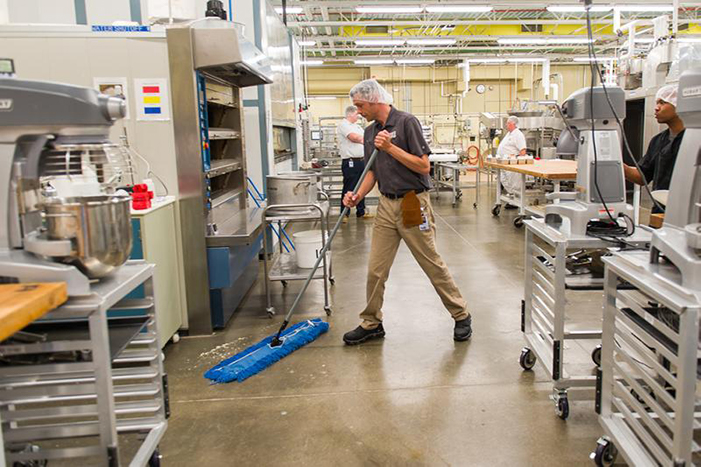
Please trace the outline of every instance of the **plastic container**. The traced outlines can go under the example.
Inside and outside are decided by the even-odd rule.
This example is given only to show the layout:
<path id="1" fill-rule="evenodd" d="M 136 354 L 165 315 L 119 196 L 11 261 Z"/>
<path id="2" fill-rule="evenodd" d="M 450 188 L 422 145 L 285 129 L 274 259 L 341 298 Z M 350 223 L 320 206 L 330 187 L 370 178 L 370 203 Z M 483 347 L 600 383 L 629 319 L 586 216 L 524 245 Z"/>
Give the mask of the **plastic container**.
<path id="1" fill-rule="evenodd" d="M 321 231 L 315 230 L 309 230 L 296 233 L 293 234 L 297 260 L 297 264 L 299 268 L 312 268 L 323 246 Z"/>

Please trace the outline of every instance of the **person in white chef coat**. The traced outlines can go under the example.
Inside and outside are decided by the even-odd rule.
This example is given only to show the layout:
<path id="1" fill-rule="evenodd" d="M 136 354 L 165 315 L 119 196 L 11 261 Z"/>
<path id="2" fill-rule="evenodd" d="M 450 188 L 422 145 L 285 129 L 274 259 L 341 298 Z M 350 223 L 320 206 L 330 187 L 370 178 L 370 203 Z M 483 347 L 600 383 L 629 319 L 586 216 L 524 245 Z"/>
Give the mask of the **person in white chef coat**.
<path id="1" fill-rule="evenodd" d="M 498 157 L 514 157 L 526 155 L 526 140 L 524 135 L 518 128 L 519 118 L 515 116 L 511 116 L 507 119 L 506 128 L 507 132 L 501 141 L 496 152 Z M 501 171 L 500 181 L 508 193 L 513 194 L 519 193 L 521 188 L 521 176 L 513 172 Z"/>

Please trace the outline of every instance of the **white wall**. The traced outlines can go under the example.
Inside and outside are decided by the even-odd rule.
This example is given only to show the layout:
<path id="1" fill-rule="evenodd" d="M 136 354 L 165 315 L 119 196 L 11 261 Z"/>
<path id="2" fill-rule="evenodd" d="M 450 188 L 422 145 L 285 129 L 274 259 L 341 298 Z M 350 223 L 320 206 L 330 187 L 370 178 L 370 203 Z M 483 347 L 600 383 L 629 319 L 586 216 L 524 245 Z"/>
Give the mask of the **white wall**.
<path id="1" fill-rule="evenodd" d="M 0 23 L 66 24 L 77 24 L 75 0 L 0 0 Z M 132 21 L 131 0 L 84 0 L 88 25 L 109 25 L 116 21 Z M 204 16 L 206 8 L 206 0 L 171 0 L 176 4 L 184 9 L 190 16 L 184 17 L 194 19 Z M 158 12 L 162 11 L 164 7 L 167 15 L 168 0 L 140 0 L 142 24 L 148 24 L 149 10 L 153 3 L 153 9 Z M 228 0 L 224 2 L 228 7 Z"/>
<path id="2" fill-rule="evenodd" d="M 76 24 L 74 0 L 2 0 L 0 3 L 0 22 L 23 23 L 60 24 Z"/>
<path id="3" fill-rule="evenodd" d="M 90 25 L 94 24 L 107 25 L 111 24 L 115 21 L 131 21 L 132 18 L 130 5 L 128 0 L 114 0 L 110 1 L 100 0 L 85 0 L 87 18 Z"/>

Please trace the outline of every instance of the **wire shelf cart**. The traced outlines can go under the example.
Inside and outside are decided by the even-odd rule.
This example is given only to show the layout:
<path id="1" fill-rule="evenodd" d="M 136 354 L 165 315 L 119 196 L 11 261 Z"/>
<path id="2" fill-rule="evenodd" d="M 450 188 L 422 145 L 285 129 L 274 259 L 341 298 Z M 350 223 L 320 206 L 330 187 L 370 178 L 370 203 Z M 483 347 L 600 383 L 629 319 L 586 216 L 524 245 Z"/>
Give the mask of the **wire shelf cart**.
<path id="1" fill-rule="evenodd" d="M 311 270 L 297 267 L 296 256 L 295 251 L 283 251 L 284 245 L 280 240 L 278 252 L 269 259 L 268 254 L 267 230 L 269 224 L 277 224 L 280 233 L 284 223 L 300 221 L 318 221 L 320 226 L 320 234 L 323 245 L 327 242 L 329 231 L 329 220 L 330 204 L 327 193 L 320 192 L 321 201 L 311 204 L 291 204 L 266 206 L 263 213 L 264 224 L 263 233 L 263 250 L 266 298 L 267 302 L 266 311 L 271 318 L 275 313 L 271 298 L 271 281 L 280 281 L 285 288 L 288 282 L 294 280 L 305 280 Z M 332 311 L 329 301 L 329 283 L 334 284 L 332 269 L 331 252 L 329 248 L 322 262 L 322 267 L 315 272 L 313 278 L 323 280 L 324 287 L 325 314 L 330 315 Z"/>
<path id="2" fill-rule="evenodd" d="M 699 441 L 701 426 L 700 400 L 697 391 L 698 378 L 700 297 L 661 275 L 660 271 L 672 265 L 649 265 L 649 253 L 625 252 L 606 259 L 606 274 L 602 353 L 602 364 L 599 374 L 597 397 L 597 410 L 600 422 L 605 434 L 598 442 L 592 457 L 598 465 L 608 465 L 615 461 L 617 453 L 621 453 L 630 466 L 688 466 L 701 464 Z M 622 291 L 619 284 L 624 281 L 633 285 L 632 289 Z M 667 277 L 679 276 L 678 271 L 670 271 Z"/>
<path id="3" fill-rule="evenodd" d="M 593 370 L 588 374 L 576 375 L 568 374 L 565 368 L 565 341 L 594 340 L 600 342 L 602 329 L 575 329 L 566 323 L 575 313 L 568 313 L 568 294 L 583 290 L 603 290 L 603 278 L 597 278 L 590 273 L 576 274 L 571 260 L 584 251 L 605 249 L 613 245 L 597 238 L 586 236 L 567 236 L 546 224 L 543 219 L 533 219 L 525 221 L 526 228 L 524 298 L 522 305 L 521 327 L 527 342 L 520 356 L 519 363 L 524 370 L 530 370 L 539 362 L 553 382 L 553 395 L 557 415 L 564 420 L 569 417 L 569 390 L 588 390 L 593 392 L 596 382 L 596 376 Z M 629 243 L 643 245 L 651 240 L 649 233 L 639 231 L 627 239 Z M 594 366 L 600 364 L 600 345 L 596 345 L 591 354 Z"/>
<path id="4" fill-rule="evenodd" d="M 462 189 L 475 189 L 475 200 L 473 204 L 474 209 L 478 207 L 479 201 L 480 173 L 479 166 L 466 164 L 447 162 L 436 162 L 434 180 L 436 193 L 440 193 L 440 187 L 448 187 L 452 190 L 453 198 L 452 206 L 455 207 L 462 196 Z M 464 184 L 460 182 L 460 173 L 464 170 L 475 170 L 476 174 L 476 182 Z M 448 171 L 452 172 L 451 177 L 445 177 Z"/>
<path id="5" fill-rule="evenodd" d="M 91 294 L 83 297 L 72 297 L 63 305 L 24 329 L 24 336 L 35 336 L 25 341 L 9 339 L 0 344 L 0 407 L 6 458 L 10 465 L 40 465 L 58 459 L 71 459 L 72 465 L 137 466 L 160 466 L 158 445 L 165 432 L 169 413 L 166 377 L 163 370 L 160 348 L 157 335 L 153 286 L 153 266 L 142 262 L 129 262 L 115 273 L 91 286 Z M 137 295 L 145 298 L 130 298 Z"/>

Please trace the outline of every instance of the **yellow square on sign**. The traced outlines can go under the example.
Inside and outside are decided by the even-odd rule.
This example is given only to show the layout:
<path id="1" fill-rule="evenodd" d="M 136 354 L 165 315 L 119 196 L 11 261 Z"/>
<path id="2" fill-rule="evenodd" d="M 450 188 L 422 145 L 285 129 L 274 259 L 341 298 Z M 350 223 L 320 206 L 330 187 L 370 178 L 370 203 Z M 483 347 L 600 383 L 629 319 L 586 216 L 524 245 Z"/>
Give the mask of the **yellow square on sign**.
<path id="1" fill-rule="evenodd" d="M 160 97 L 156 96 L 144 96 L 144 103 L 147 104 L 159 104 L 161 101 Z"/>

